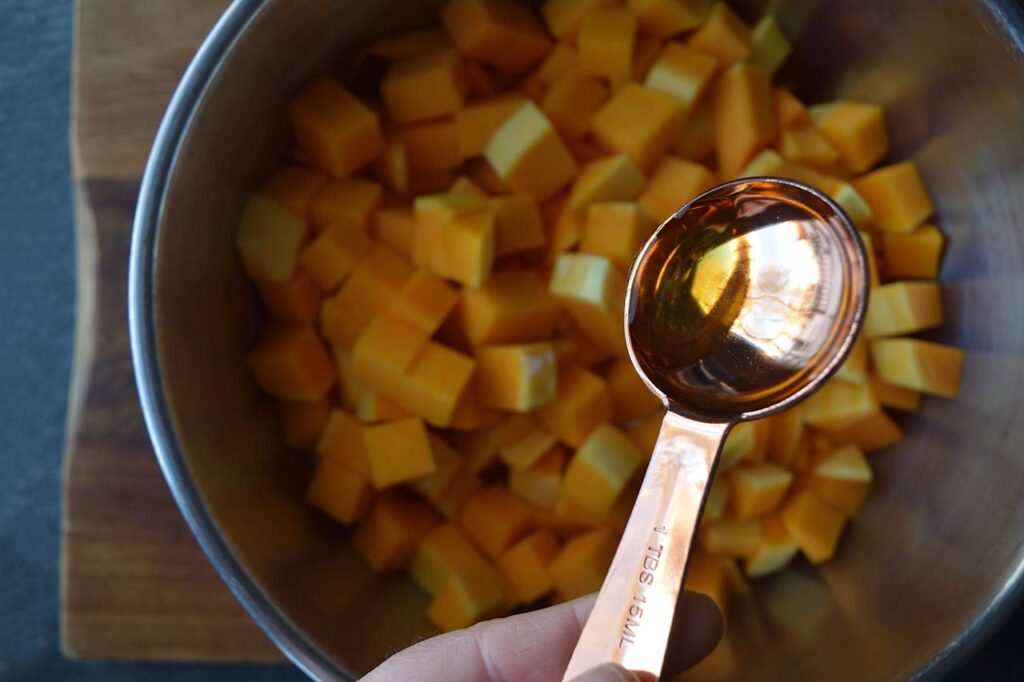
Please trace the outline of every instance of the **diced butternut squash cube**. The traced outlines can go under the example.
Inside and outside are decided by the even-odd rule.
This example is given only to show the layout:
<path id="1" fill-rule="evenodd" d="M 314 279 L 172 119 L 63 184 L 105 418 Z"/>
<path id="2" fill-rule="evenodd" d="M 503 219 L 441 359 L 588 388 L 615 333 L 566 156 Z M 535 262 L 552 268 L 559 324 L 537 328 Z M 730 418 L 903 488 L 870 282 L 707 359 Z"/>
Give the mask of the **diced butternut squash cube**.
<path id="1" fill-rule="evenodd" d="M 791 49 L 790 43 L 779 26 L 773 15 L 764 16 L 754 27 L 751 36 L 751 51 L 750 60 L 761 67 L 769 74 L 773 74 L 785 60 Z"/>
<path id="2" fill-rule="evenodd" d="M 521 106 L 525 99 L 520 93 L 508 93 L 474 103 L 458 111 L 456 115 L 456 124 L 458 132 L 458 144 L 461 157 L 465 159 L 483 154 L 489 141 L 497 129 Z"/>
<path id="3" fill-rule="evenodd" d="M 458 523 L 471 539 L 492 559 L 496 559 L 510 546 L 529 532 L 532 525 L 532 514 L 530 508 L 526 503 L 503 488 L 489 487 L 478 492 L 466 500 L 458 517 Z"/>
<path id="4" fill-rule="evenodd" d="M 376 572 L 399 570 L 403 568 L 411 561 L 419 542 L 441 523 L 438 517 L 428 504 L 396 491 L 377 497 L 367 517 L 351 537 L 354 546 L 369 566 Z"/>
<path id="5" fill-rule="evenodd" d="M 570 363 L 559 368 L 557 393 L 554 400 L 537 411 L 537 420 L 547 429 L 558 436 L 560 440 L 573 447 L 580 446 L 594 430 L 611 416 L 611 405 L 607 390 L 603 381 L 600 377 L 577 365 Z"/>
<path id="6" fill-rule="evenodd" d="M 577 140 L 585 136 L 594 115 L 607 101 L 610 93 L 608 87 L 596 77 L 583 74 L 571 69 L 551 84 L 540 101 L 540 106 L 562 138 L 568 141 Z"/>
<path id="7" fill-rule="evenodd" d="M 872 374 L 869 378 L 871 389 L 882 406 L 909 412 L 918 411 L 922 399 L 919 392 L 913 390 L 888 384 Z"/>
<path id="8" fill-rule="evenodd" d="M 559 78 L 568 71 L 576 69 L 578 64 L 575 48 L 564 42 L 558 42 L 538 67 L 521 82 L 520 87 L 521 91 L 536 102 L 541 100 L 549 87 Z"/>
<path id="9" fill-rule="evenodd" d="M 871 342 L 871 358 L 880 379 L 889 384 L 947 398 L 954 398 L 958 394 L 965 353 L 959 349 L 931 342 L 915 339 L 886 339 Z"/>
<path id="10" fill-rule="evenodd" d="M 322 173 L 312 169 L 290 165 L 283 168 L 274 175 L 260 190 L 260 194 L 275 201 L 301 219 L 306 220 L 310 218 L 309 208 L 312 199 L 320 190 L 329 177 Z"/>
<path id="11" fill-rule="evenodd" d="M 541 60 L 551 47 L 551 42 L 531 10 L 527 6 L 511 0 L 452 0 L 441 9 L 441 20 L 460 53 L 504 71 L 515 73 L 522 73 Z"/>
<path id="12" fill-rule="evenodd" d="M 701 537 L 702 546 L 711 553 L 722 556 L 735 556 L 740 557 L 749 555 L 755 551 L 760 540 L 760 530 L 758 521 L 742 521 L 730 519 L 723 519 L 709 524 L 705 527 Z"/>
<path id="13" fill-rule="evenodd" d="M 907 161 L 873 171 L 856 180 L 854 184 L 873 211 L 877 225 L 883 232 L 904 233 L 912 231 L 932 215 L 934 211 L 931 201 L 915 162 Z"/>
<path id="14" fill-rule="evenodd" d="M 489 565 L 485 564 L 470 570 L 453 573 L 445 582 L 427 608 L 427 617 L 444 632 L 466 628 L 478 621 L 498 615 L 505 602 L 505 595 L 499 574 Z"/>
<path id="15" fill-rule="evenodd" d="M 252 278 L 282 284 L 289 282 L 295 273 L 299 253 L 306 230 L 306 222 L 273 200 L 254 194 L 246 202 L 236 240 L 236 244 L 247 272 Z"/>
<path id="16" fill-rule="evenodd" d="M 542 13 L 549 32 L 560 40 L 574 42 L 583 19 L 590 10 L 601 5 L 607 4 L 607 0 L 547 0 L 542 7 Z"/>
<path id="17" fill-rule="evenodd" d="M 664 416 L 664 410 L 659 410 L 658 412 L 626 427 L 626 432 L 642 451 L 646 453 L 653 452 L 661 427 Z"/>
<path id="18" fill-rule="evenodd" d="M 374 493 L 372 484 L 365 475 L 327 459 L 322 459 L 318 463 L 306 494 L 306 501 L 341 523 L 350 524 L 360 520 L 369 508 Z"/>
<path id="19" fill-rule="evenodd" d="M 605 422 L 594 429 L 588 437 L 581 443 L 566 470 L 562 494 L 572 503 L 601 518 L 609 512 L 633 475 L 639 468 L 646 458 L 624 432 Z"/>
<path id="20" fill-rule="evenodd" d="M 698 592 L 707 596 L 712 600 L 723 614 L 727 611 L 728 587 L 724 557 L 710 555 L 705 551 L 698 549 L 693 554 L 688 567 L 684 586 L 687 591 Z"/>
<path id="21" fill-rule="evenodd" d="M 903 432 L 898 423 L 893 420 L 884 410 L 879 409 L 872 414 L 866 416 L 850 425 L 840 429 L 832 429 L 827 432 L 835 442 L 855 445 L 867 452 L 871 452 L 885 448 L 898 442 L 903 439 Z"/>
<path id="22" fill-rule="evenodd" d="M 853 383 L 865 383 L 867 379 L 868 351 L 868 344 L 864 336 L 857 339 L 843 363 L 837 371 L 834 377 Z"/>
<path id="23" fill-rule="evenodd" d="M 803 164 L 824 172 L 834 172 L 837 168 L 840 161 L 840 156 L 837 150 L 817 128 L 810 124 L 802 126 L 795 126 L 783 128 L 780 135 L 778 147 L 781 154 L 787 159 L 795 163 Z"/>
<path id="24" fill-rule="evenodd" d="M 462 394 L 459 398 L 447 428 L 456 431 L 473 431 L 492 428 L 500 424 L 505 417 L 504 413 L 494 408 L 484 405 L 477 396 L 477 392 L 474 386 L 471 384 L 464 389 Z"/>
<path id="25" fill-rule="evenodd" d="M 497 173 L 488 161 L 481 156 L 467 161 L 464 165 L 466 175 L 493 196 L 510 195 L 514 192 Z"/>
<path id="26" fill-rule="evenodd" d="M 494 214 L 495 246 L 495 255 L 499 257 L 538 249 L 544 246 L 546 239 L 545 229 L 540 211 L 532 198 L 524 194 L 494 198 L 490 203 Z"/>
<path id="27" fill-rule="evenodd" d="M 656 224 L 661 224 L 689 201 L 715 184 L 716 176 L 703 165 L 667 155 L 657 166 L 638 200 L 640 204 Z"/>
<path id="28" fill-rule="evenodd" d="M 789 563 L 799 550 L 799 545 L 788 533 L 779 516 L 772 515 L 760 520 L 760 540 L 754 552 L 747 556 L 744 561 L 744 569 L 747 575 L 751 577 L 763 576 L 779 571 Z"/>
<path id="29" fill-rule="evenodd" d="M 456 519 L 465 502 L 482 487 L 481 479 L 475 474 L 470 472 L 467 466 L 464 466 L 445 493 L 437 508 L 446 518 L 452 520 Z"/>
<path id="30" fill-rule="evenodd" d="M 628 83 L 619 89 L 612 97 L 594 116 L 591 122 L 591 132 L 600 146 L 611 152 L 628 154 L 641 170 L 651 168 L 669 148 L 677 137 L 684 118 L 684 106 L 678 99 L 635 83 Z"/>
<path id="31" fill-rule="evenodd" d="M 333 291 L 349 275 L 356 265 L 373 248 L 373 242 L 364 232 L 347 225 L 337 225 L 324 231 L 303 250 L 299 259 L 302 266 L 324 291 Z"/>
<path id="32" fill-rule="evenodd" d="M 304 151 L 322 168 L 337 178 L 342 178 L 376 158 L 384 148 L 378 116 L 356 97 L 330 78 L 319 78 L 308 85 L 290 102 L 290 114 L 293 133 Z"/>
<path id="33" fill-rule="evenodd" d="M 624 356 L 625 344 L 622 323 L 625 295 L 625 279 L 608 258 L 590 254 L 577 254 L 567 253 L 559 256 L 555 262 L 548 290 L 571 315 L 574 321 L 585 334 L 601 347 Z"/>
<path id="34" fill-rule="evenodd" d="M 729 432 L 721 453 L 719 468 L 726 472 L 741 461 L 745 461 L 757 463 L 766 459 L 771 439 L 771 421 L 766 419 L 740 423 Z"/>
<path id="35" fill-rule="evenodd" d="M 816 182 L 812 186 L 819 187 L 845 211 L 847 215 L 858 228 L 862 228 L 874 220 L 874 215 L 871 208 L 857 189 L 850 183 L 834 178 L 825 176 L 820 182 Z M 873 258 L 869 256 L 869 266 L 871 270 L 872 281 L 877 281 L 877 276 Z"/>
<path id="36" fill-rule="evenodd" d="M 579 248 L 581 252 L 603 256 L 609 259 L 624 273 L 628 270 L 638 250 L 652 233 L 655 227 L 647 213 L 642 210 L 638 204 L 631 202 L 610 202 L 593 204 L 589 207 Z"/>
<path id="37" fill-rule="evenodd" d="M 545 455 L 550 449 L 556 445 L 557 438 L 552 434 L 541 428 L 536 428 L 517 440 L 499 448 L 499 454 L 511 471 L 525 471 L 531 467 Z"/>
<path id="38" fill-rule="evenodd" d="M 332 410 L 332 402 L 326 397 L 315 403 L 299 403 L 284 401 L 279 402 L 278 409 L 284 440 L 286 445 L 293 448 L 312 449 L 320 436 Z"/>
<path id="39" fill-rule="evenodd" d="M 705 98 L 696 104 L 685 119 L 671 148 L 672 153 L 684 159 L 701 162 L 712 158 L 715 150 L 715 141 L 714 124 L 709 99 Z"/>
<path id="40" fill-rule="evenodd" d="M 559 363 L 573 362 L 582 366 L 591 368 L 610 358 L 612 353 L 596 344 L 573 324 L 567 329 L 561 331 L 561 335 L 556 337 L 554 342 L 556 357 Z"/>
<path id="41" fill-rule="evenodd" d="M 903 281 L 878 286 L 871 291 L 864 323 L 864 335 L 869 338 L 910 334 L 939 326 L 943 323 L 943 312 L 940 286 L 937 282 Z"/>
<path id="42" fill-rule="evenodd" d="M 724 518 L 729 501 L 730 493 L 730 486 L 728 478 L 724 476 L 720 477 L 716 475 L 713 480 L 707 494 L 702 519 L 702 523 L 708 523 L 720 520 Z"/>
<path id="43" fill-rule="evenodd" d="M 381 314 L 374 318 L 359 337 L 352 351 L 352 375 L 372 390 L 393 399 L 402 393 L 404 386 L 404 374 L 429 340 L 429 334 L 418 327 L 388 314 Z"/>
<path id="44" fill-rule="evenodd" d="M 543 529 L 535 532 L 515 544 L 504 552 L 498 560 L 498 566 L 506 578 L 511 584 L 517 603 L 527 604 L 541 598 L 555 588 L 546 568 L 559 550 L 559 543 L 550 530 Z"/>
<path id="45" fill-rule="evenodd" d="M 534 272 L 510 270 L 496 273 L 480 288 L 465 289 L 455 315 L 470 342 L 475 345 L 509 343 L 537 340 L 545 340 L 551 336 L 560 311 L 557 301 L 549 294 L 542 280 Z"/>
<path id="46" fill-rule="evenodd" d="M 470 98 L 489 97 L 495 95 L 498 91 L 498 86 L 490 73 L 483 64 L 466 58 L 464 61 L 464 68 L 469 88 Z"/>
<path id="47" fill-rule="evenodd" d="M 869 386 L 849 382 L 838 379 L 832 379 L 800 405 L 804 421 L 811 426 L 826 430 L 841 429 L 849 426 L 877 412 L 880 407 Z"/>
<path id="48" fill-rule="evenodd" d="M 418 545 L 409 567 L 409 572 L 416 583 L 431 595 L 436 595 L 452 575 L 474 570 L 487 565 L 487 561 L 460 529 L 454 523 L 446 523 L 433 529 Z"/>
<path id="49" fill-rule="evenodd" d="M 359 473 L 369 481 L 371 471 L 363 436 L 363 425 L 347 412 L 336 409 L 331 411 L 317 442 L 315 451 L 319 458 L 329 460 Z"/>
<path id="50" fill-rule="evenodd" d="M 780 128 L 801 127 L 813 123 L 810 113 L 805 105 L 789 90 L 785 88 L 774 88 L 774 104 L 777 123 Z"/>
<path id="51" fill-rule="evenodd" d="M 472 194 L 482 198 L 488 198 L 487 192 L 471 179 L 466 176 L 458 176 L 449 189 L 449 194 L 456 194 L 461 193 L 468 194 Z"/>
<path id="52" fill-rule="evenodd" d="M 435 470 L 433 452 L 426 428 L 422 420 L 414 417 L 363 427 L 363 437 L 374 484 L 377 490 L 432 474 Z"/>
<path id="53" fill-rule="evenodd" d="M 872 482 L 872 471 L 861 449 L 854 445 L 845 445 L 832 451 L 816 457 L 811 470 L 814 475 L 825 478 L 864 482 Z"/>
<path id="54" fill-rule="evenodd" d="M 317 319 L 324 294 L 314 279 L 306 272 L 298 270 L 291 279 L 284 283 L 278 283 L 265 280 L 257 281 L 262 300 L 271 316 L 282 321 L 298 324 L 313 324 Z"/>
<path id="55" fill-rule="evenodd" d="M 436 435 L 430 435 L 430 445 L 435 467 L 434 472 L 409 482 L 409 488 L 437 507 L 443 502 L 445 495 L 460 472 L 463 464 L 463 457 L 445 441 Z"/>
<path id="56" fill-rule="evenodd" d="M 401 133 L 407 161 L 412 172 L 432 172 L 445 171 L 459 166 L 462 160 L 459 145 L 459 133 L 454 116 L 450 116 L 417 123 L 404 128 Z"/>
<path id="57" fill-rule="evenodd" d="M 447 426 L 451 420 L 459 400 L 468 385 L 475 366 L 473 359 L 436 342 L 428 341 L 407 371 L 405 385 L 401 395 L 395 397 L 396 402 L 413 414 L 419 415 L 435 426 Z"/>
<path id="58" fill-rule="evenodd" d="M 543 201 L 569 183 L 577 171 L 577 164 L 550 121 L 536 105 L 527 100 L 500 126 L 491 138 L 485 150 L 485 156 L 502 180 L 515 191 L 528 194 L 538 201 Z"/>
<path id="59" fill-rule="evenodd" d="M 380 40 L 370 45 L 366 50 L 366 54 L 378 56 L 389 62 L 395 62 L 424 56 L 451 47 L 451 42 L 448 36 L 442 30 L 433 28 L 413 31 Z"/>
<path id="60" fill-rule="evenodd" d="M 841 479 L 812 475 L 810 481 L 810 487 L 832 507 L 838 511 L 847 519 L 852 519 L 858 515 L 864 504 L 870 491 L 871 483 L 867 481 Z"/>
<path id="61" fill-rule="evenodd" d="M 664 38 L 640 32 L 636 39 L 632 63 L 632 80 L 639 82 L 644 82 L 654 62 L 664 47 L 666 42 Z"/>
<path id="62" fill-rule="evenodd" d="M 443 50 L 415 58 L 392 64 L 380 85 L 381 96 L 392 119 L 402 125 L 453 114 L 462 107 L 467 95 L 468 85 L 459 57 L 453 50 Z"/>
<path id="63" fill-rule="evenodd" d="M 418 270 L 407 280 L 387 310 L 389 316 L 412 325 L 429 336 L 434 334 L 458 303 L 459 294 L 457 290 L 433 274 L 425 270 Z"/>
<path id="64" fill-rule="evenodd" d="M 910 278 L 933 279 L 938 277 L 944 242 L 943 234 L 934 225 L 924 225 L 909 232 L 901 233 L 882 233 L 881 247 L 884 258 L 882 267 L 886 276 L 891 279 Z"/>
<path id="65" fill-rule="evenodd" d="M 358 394 L 354 410 L 355 415 L 361 422 L 368 423 L 388 422 L 413 416 L 410 412 L 406 410 L 393 400 L 382 394 L 367 388 Z"/>
<path id="66" fill-rule="evenodd" d="M 710 0 L 628 0 L 627 5 L 637 16 L 640 28 L 645 33 L 657 36 L 669 37 L 697 27 L 705 20 L 711 5 Z"/>
<path id="67" fill-rule="evenodd" d="M 730 474 L 732 508 L 738 520 L 744 521 L 754 519 L 775 509 L 782 501 L 788 491 L 793 479 L 792 473 L 772 463 L 761 463 L 737 467 Z"/>
<path id="68" fill-rule="evenodd" d="M 449 226 L 456 218 L 483 213 L 490 213 L 489 205 L 485 199 L 474 194 L 466 193 L 450 193 L 433 195 L 419 196 L 414 200 L 414 210 L 416 225 L 413 237 L 412 259 L 414 263 L 431 271 L 440 277 L 449 277 L 448 250 L 446 244 L 446 235 Z"/>
<path id="69" fill-rule="evenodd" d="M 716 2 L 712 7 L 707 19 L 686 41 L 687 46 L 715 57 L 724 67 L 734 63 L 748 58 L 751 53 L 751 29 L 724 2 Z"/>
<path id="70" fill-rule="evenodd" d="M 550 342 L 489 346 L 477 350 L 476 389 L 481 400 L 489 406 L 515 412 L 527 412 L 546 404 L 554 398 L 556 390 L 557 368 L 553 348 Z"/>
<path id="71" fill-rule="evenodd" d="M 596 528 L 577 535 L 569 540 L 548 564 L 548 572 L 554 584 L 559 600 L 570 600 L 600 590 L 615 551 L 617 538 L 609 528 Z"/>
<path id="72" fill-rule="evenodd" d="M 759 66 L 743 62 L 733 65 L 716 81 L 712 95 L 712 110 L 716 140 L 716 149 L 720 172 L 723 177 L 732 177 L 744 167 L 757 153 L 772 141 L 776 133 L 773 96 L 770 78 Z M 725 7 L 721 3 L 715 7 Z"/>
<path id="73" fill-rule="evenodd" d="M 845 521 L 843 515 L 832 507 L 814 490 L 805 489 L 797 493 L 786 502 L 781 512 L 782 523 L 789 535 L 798 545 L 806 557 L 814 563 L 821 563 L 833 558 Z"/>
<path id="74" fill-rule="evenodd" d="M 701 97 L 710 83 L 717 67 L 717 61 L 711 56 L 678 43 L 668 43 L 655 60 L 645 78 L 644 85 L 649 88 L 672 96 L 683 102 L 684 112 L 688 115 L 694 105 Z"/>
<path id="75" fill-rule="evenodd" d="M 860 174 L 875 165 L 888 151 L 889 145 L 883 107 L 873 104 L 843 100 L 816 107 L 812 111 L 816 125 L 841 155 L 844 164 L 849 170 Z"/>
<path id="76" fill-rule="evenodd" d="M 581 74 L 603 78 L 610 82 L 613 87 L 620 85 L 630 78 L 632 73 L 632 59 L 637 31 L 637 18 L 629 8 L 618 6 L 602 6 L 591 10 L 583 17 L 577 38 L 579 70 Z"/>
<path id="77" fill-rule="evenodd" d="M 573 185 L 566 207 L 569 211 L 577 212 L 585 210 L 590 204 L 599 202 L 628 201 L 636 197 L 644 187 L 645 180 L 642 171 L 627 154 L 619 154 L 591 162 L 584 166 Z"/>
<path id="78" fill-rule="evenodd" d="M 614 418 L 617 423 L 622 424 L 660 413 L 664 407 L 661 400 L 643 382 L 630 361 L 618 360 L 610 365 L 605 375 L 605 381 L 613 409 Z"/>
<path id="79" fill-rule="evenodd" d="M 402 195 L 409 195 L 411 188 L 411 171 L 402 137 L 397 131 L 389 131 L 385 136 L 382 152 L 373 163 L 371 168 L 374 177 L 382 182 L 394 191 Z"/>
<path id="80" fill-rule="evenodd" d="M 491 274 L 495 257 L 495 215 L 488 207 L 488 210 L 456 217 L 444 226 L 442 235 L 447 277 L 468 286 L 480 287 Z"/>
<path id="81" fill-rule="evenodd" d="M 509 491 L 541 509 L 553 509 L 557 501 L 565 464 L 570 454 L 567 448 L 559 443 L 550 448 L 529 468 L 521 471 L 509 470 Z"/>
<path id="82" fill-rule="evenodd" d="M 335 367 L 314 330 L 309 327 L 290 327 L 270 326 L 257 346 L 248 356 L 248 364 L 261 388 L 272 395 L 290 401 L 314 403 L 322 399 L 336 379 Z"/>
<path id="83" fill-rule="evenodd" d="M 770 443 L 768 448 L 770 460 L 783 467 L 790 467 L 797 455 L 804 430 L 804 423 L 799 407 L 786 410 L 771 417 L 772 423 Z"/>
<path id="84" fill-rule="evenodd" d="M 379 183 L 357 178 L 347 178 L 343 180 L 333 180 L 328 182 L 312 197 L 309 208 L 314 228 L 321 232 L 331 227 L 343 225 L 352 230 L 365 232 L 374 211 L 380 206 L 383 196 L 383 190 Z"/>

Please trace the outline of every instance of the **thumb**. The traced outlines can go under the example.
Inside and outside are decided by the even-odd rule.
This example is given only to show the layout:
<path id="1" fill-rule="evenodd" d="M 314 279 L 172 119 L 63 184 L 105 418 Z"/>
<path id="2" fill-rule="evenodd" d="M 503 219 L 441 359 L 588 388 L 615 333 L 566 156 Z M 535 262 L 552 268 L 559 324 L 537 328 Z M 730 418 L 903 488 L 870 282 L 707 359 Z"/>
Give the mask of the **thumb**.
<path id="1" fill-rule="evenodd" d="M 614 663 L 605 663 L 587 671 L 575 679 L 573 682 L 643 682 L 643 680 L 636 674 Z"/>

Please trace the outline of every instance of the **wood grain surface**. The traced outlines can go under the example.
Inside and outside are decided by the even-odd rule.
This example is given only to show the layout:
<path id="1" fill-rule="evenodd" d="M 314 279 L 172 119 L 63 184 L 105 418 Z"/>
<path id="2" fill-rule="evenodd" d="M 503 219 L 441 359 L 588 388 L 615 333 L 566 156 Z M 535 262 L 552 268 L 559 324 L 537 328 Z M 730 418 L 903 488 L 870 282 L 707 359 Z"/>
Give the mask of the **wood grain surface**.
<path id="1" fill-rule="evenodd" d="M 280 660 L 279 653 L 233 598 L 198 547 L 172 499 L 149 444 L 136 393 L 129 352 L 126 283 L 131 226 L 138 186 L 154 133 L 175 86 L 193 53 L 227 4 L 227 0 L 77 0 L 73 72 L 72 151 L 78 257 L 78 319 L 64 471 L 61 584 L 61 639 L 64 652 L 73 657 L 159 660 L 260 661 Z"/>

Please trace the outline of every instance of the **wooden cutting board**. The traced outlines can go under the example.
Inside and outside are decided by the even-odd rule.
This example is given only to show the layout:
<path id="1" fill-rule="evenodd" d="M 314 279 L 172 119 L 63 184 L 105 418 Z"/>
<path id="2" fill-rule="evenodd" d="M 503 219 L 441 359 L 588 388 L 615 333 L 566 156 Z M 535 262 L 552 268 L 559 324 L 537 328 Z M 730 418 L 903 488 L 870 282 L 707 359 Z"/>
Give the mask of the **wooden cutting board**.
<path id="1" fill-rule="evenodd" d="M 64 470 L 61 582 L 61 639 L 64 652 L 72 657 L 163 660 L 276 661 L 280 654 L 236 602 L 197 546 L 171 497 L 151 449 L 141 415 L 130 361 L 126 283 L 131 226 L 138 185 L 155 131 L 174 88 L 199 44 L 227 4 L 227 0 L 76 0 L 71 137 L 78 257 L 78 316 Z"/>

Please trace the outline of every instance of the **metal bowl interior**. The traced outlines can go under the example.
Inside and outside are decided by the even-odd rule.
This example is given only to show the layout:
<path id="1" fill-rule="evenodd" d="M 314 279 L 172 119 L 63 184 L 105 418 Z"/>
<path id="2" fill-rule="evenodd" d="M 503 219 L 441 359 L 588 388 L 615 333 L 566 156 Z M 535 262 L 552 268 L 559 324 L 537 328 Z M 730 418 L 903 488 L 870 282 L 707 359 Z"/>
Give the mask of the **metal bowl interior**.
<path id="1" fill-rule="evenodd" d="M 885 104 L 892 138 L 892 159 L 916 158 L 937 204 L 937 220 L 950 238 L 943 271 L 947 324 L 937 338 L 969 351 L 961 396 L 953 402 L 927 399 L 922 410 L 904 421 L 909 439 L 872 459 L 877 473 L 875 491 L 862 517 L 849 527 L 836 560 L 820 568 L 799 567 L 757 584 L 755 598 L 739 602 L 730 617 L 729 645 L 744 679 L 890 680 L 944 670 L 983 636 L 1017 600 L 1024 557 L 1024 325 L 1024 157 L 1024 13 L 1012 2 L 893 3 L 882 0 L 797 0 L 774 3 L 785 28 L 800 38 L 780 78 L 812 101 L 843 95 Z M 421 619 L 426 599 L 406 577 L 372 575 L 348 547 L 344 530 L 313 514 L 301 500 L 310 463 L 282 447 L 272 403 L 259 394 L 242 361 L 257 335 L 261 317 L 253 288 L 243 275 L 232 240 L 243 197 L 265 179 L 289 152 L 285 102 L 307 78 L 323 72 L 340 73 L 356 48 L 379 36 L 430 23 L 437 1 L 410 0 L 396 13 L 394 4 L 362 0 L 237 0 L 219 24 L 189 70 L 161 128 L 141 191 L 132 256 L 130 308 L 134 359 L 147 423 L 172 490 L 199 540 L 235 594 L 291 658 L 315 677 L 338 678 L 364 673 L 384 656 L 429 631 Z"/>

